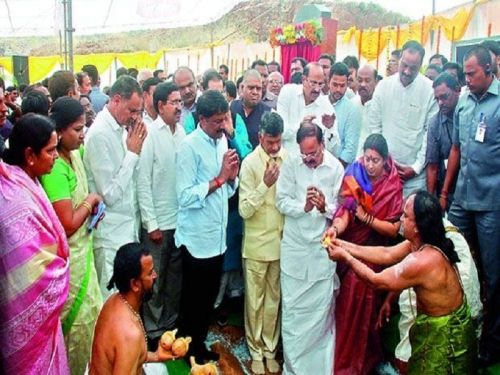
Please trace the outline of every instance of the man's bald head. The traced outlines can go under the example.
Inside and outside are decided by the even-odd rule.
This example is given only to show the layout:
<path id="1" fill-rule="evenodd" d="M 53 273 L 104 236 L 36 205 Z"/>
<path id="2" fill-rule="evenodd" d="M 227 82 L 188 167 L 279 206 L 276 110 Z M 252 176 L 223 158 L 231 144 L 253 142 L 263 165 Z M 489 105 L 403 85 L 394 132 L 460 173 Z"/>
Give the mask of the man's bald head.
<path id="1" fill-rule="evenodd" d="M 359 69 L 357 74 L 358 88 L 358 93 L 360 97 L 363 104 L 364 104 L 372 99 L 373 94 L 377 81 L 376 76 L 377 78 L 377 71 L 372 65 L 366 64 Z"/>

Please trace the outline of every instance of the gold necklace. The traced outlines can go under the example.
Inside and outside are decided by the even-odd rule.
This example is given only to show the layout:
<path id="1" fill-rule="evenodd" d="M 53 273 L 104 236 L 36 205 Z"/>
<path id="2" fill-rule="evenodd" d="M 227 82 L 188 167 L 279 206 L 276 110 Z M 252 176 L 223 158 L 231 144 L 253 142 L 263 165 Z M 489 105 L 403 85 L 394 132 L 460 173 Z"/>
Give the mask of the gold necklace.
<path id="1" fill-rule="evenodd" d="M 146 346 L 146 348 L 148 344 L 148 340 L 146 331 L 141 318 L 138 312 L 136 312 L 133 308 L 123 296 L 121 293 L 118 293 L 121 299 L 128 308 L 133 314 L 136 318 L 140 324 L 141 327 L 145 338 Z"/>

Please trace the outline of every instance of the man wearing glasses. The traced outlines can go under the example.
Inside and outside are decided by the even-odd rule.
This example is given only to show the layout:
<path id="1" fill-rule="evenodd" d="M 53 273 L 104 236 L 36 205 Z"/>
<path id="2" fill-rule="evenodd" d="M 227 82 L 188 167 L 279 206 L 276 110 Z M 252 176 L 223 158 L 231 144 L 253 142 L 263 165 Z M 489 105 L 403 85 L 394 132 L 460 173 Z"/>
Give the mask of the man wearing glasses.
<path id="1" fill-rule="evenodd" d="M 186 66 L 182 66 L 177 69 L 174 73 L 173 77 L 173 81 L 177 86 L 181 95 L 184 105 L 182 109 L 180 121 L 179 121 L 181 125 L 184 125 L 185 118 L 191 113 L 196 112 L 197 85 L 194 73 L 190 68 Z"/>
<path id="2" fill-rule="evenodd" d="M 149 135 L 146 139 L 140 156 L 137 187 L 139 205 L 141 213 L 142 224 L 141 241 L 153 256 L 154 268 L 159 277 L 153 287 L 153 297 L 143 305 L 144 323 L 150 340 L 158 339 L 166 330 L 174 328 L 179 314 L 181 286 L 182 280 L 182 265 L 180 249 L 175 246 L 174 235 L 176 226 L 178 206 L 176 192 L 175 155 L 180 143 L 185 137 L 184 129 L 179 123 L 183 102 L 178 88 L 173 82 L 165 82 L 157 85 L 153 94 L 153 106 L 159 117 L 149 125 Z"/>
<path id="3" fill-rule="evenodd" d="M 427 127 L 430 120 L 438 111 L 431 81 L 419 73 L 425 53 L 424 49 L 421 44 L 415 41 L 409 41 L 404 44 L 398 73 L 381 81 L 376 87 L 368 114 L 367 126 L 369 133 L 380 133 L 385 137 L 404 186 L 403 194 L 406 198 L 413 190 L 426 188 L 425 159 L 427 144 Z"/>
<path id="4" fill-rule="evenodd" d="M 305 374 L 332 375 L 335 334 L 334 313 L 335 303 L 334 291 L 339 285 L 338 279 L 335 275 L 336 263 L 329 264 L 328 256 L 322 251 L 321 242 L 322 235 L 327 225 L 327 218 L 332 218 L 337 206 L 337 198 L 341 185 L 344 170 L 340 162 L 324 148 L 323 131 L 319 126 L 311 122 L 305 122 L 298 130 L 296 137 L 300 152 L 290 156 L 283 163 L 277 185 L 276 207 L 285 217 L 281 247 L 280 262 L 282 305 L 282 333 L 284 360 L 284 374 Z"/>
<path id="5" fill-rule="evenodd" d="M 434 195 L 439 194 L 443 185 L 452 143 L 453 123 L 453 116 L 458 100 L 461 88 L 456 78 L 448 73 L 442 73 L 433 81 L 434 94 L 439 107 L 439 112 L 432 118 L 428 128 L 426 159 L 427 166 L 426 170 L 427 178 L 427 191 Z M 454 187 L 449 193 L 447 208 L 452 204 Z"/>
<path id="6" fill-rule="evenodd" d="M 290 154 L 298 152 L 298 146 L 295 140 L 296 134 L 301 122 L 314 120 L 320 127 L 324 133 L 326 149 L 333 153 L 339 142 L 338 132 L 333 125 L 333 109 L 327 97 L 321 94 L 325 81 L 324 71 L 321 65 L 315 61 L 305 66 L 301 85 L 290 84 L 283 87 L 278 98 L 277 111 L 284 120 L 283 146 Z"/>

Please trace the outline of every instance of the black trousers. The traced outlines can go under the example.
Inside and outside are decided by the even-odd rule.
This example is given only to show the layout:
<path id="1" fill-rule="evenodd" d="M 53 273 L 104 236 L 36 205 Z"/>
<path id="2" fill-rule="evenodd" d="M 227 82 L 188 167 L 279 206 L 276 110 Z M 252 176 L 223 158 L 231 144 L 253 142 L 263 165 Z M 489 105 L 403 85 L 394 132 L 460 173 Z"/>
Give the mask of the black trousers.
<path id="1" fill-rule="evenodd" d="M 191 349 L 194 352 L 204 349 L 204 342 L 206 338 L 216 296 L 219 289 L 223 262 L 223 255 L 205 259 L 194 258 L 183 245 L 181 249 L 182 254 L 183 276 L 181 300 L 181 334 L 192 337 Z"/>

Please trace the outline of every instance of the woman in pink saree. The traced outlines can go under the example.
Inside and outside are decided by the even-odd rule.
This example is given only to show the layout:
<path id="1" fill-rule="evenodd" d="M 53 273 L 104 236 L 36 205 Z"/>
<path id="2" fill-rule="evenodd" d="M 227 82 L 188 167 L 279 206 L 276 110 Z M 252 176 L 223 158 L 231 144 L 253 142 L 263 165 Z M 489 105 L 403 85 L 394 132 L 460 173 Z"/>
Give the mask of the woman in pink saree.
<path id="1" fill-rule="evenodd" d="M 67 297 L 69 288 L 68 249 L 65 233 L 37 178 L 51 170 L 57 155 L 57 137 L 52 124 L 47 118 L 39 115 L 29 114 L 21 119 L 14 129 L 9 140 L 11 146 L 3 155 L 4 161 L 0 161 L 0 354 L 1 372 L 8 374 L 69 374 L 60 318 L 60 314 Z"/>

